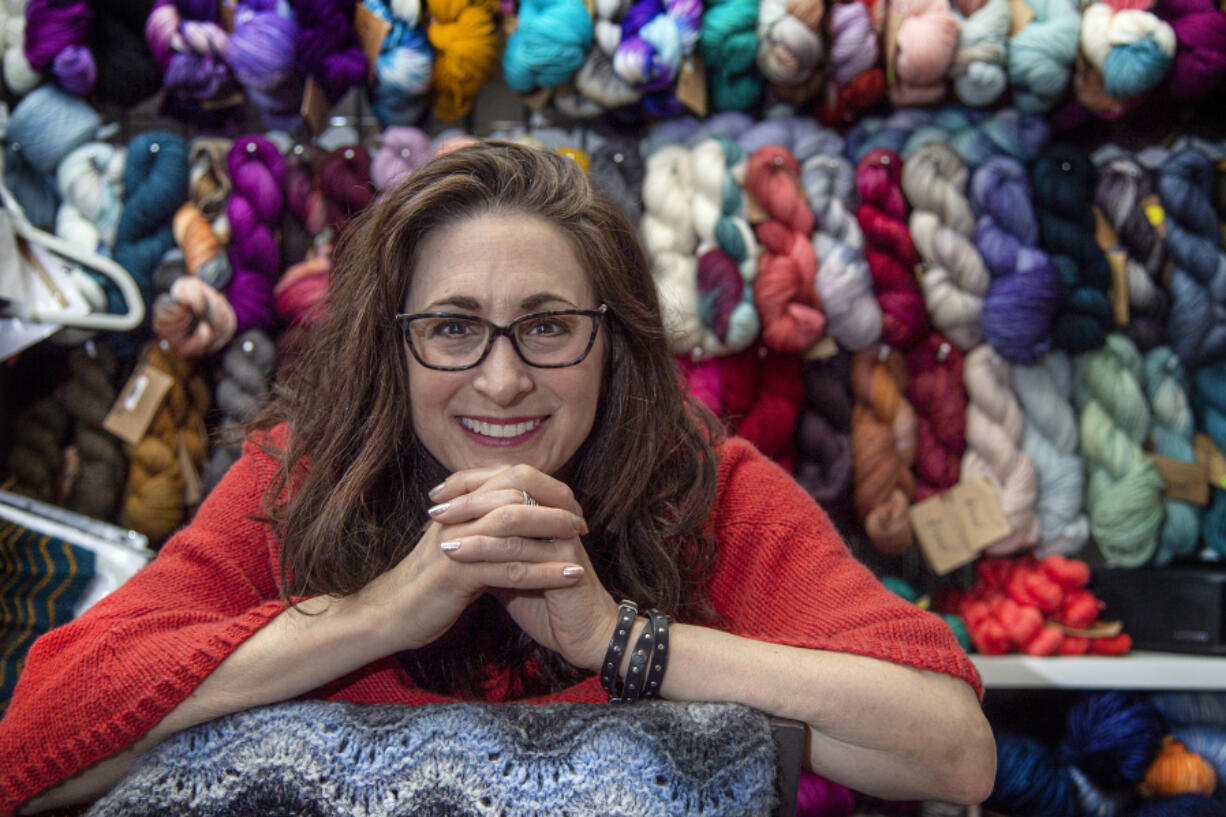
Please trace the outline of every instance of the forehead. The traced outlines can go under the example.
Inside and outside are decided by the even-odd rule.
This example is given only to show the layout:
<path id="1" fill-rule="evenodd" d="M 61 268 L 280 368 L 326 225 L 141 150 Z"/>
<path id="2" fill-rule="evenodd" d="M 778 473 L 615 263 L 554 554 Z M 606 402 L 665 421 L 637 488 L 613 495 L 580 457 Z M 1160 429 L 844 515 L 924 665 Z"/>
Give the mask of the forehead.
<path id="1" fill-rule="evenodd" d="M 595 306 L 593 288 L 571 241 L 561 229 L 541 218 L 520 213 L 485 213 L 431 231 L 422 241 L 406 300 L 406 311 L 421 311 L 440 301 L 456 298 L 476 299 L 484 312 L 512 309 L 525 297 L 545 293 L 555 295 L 583 308 Z"/>

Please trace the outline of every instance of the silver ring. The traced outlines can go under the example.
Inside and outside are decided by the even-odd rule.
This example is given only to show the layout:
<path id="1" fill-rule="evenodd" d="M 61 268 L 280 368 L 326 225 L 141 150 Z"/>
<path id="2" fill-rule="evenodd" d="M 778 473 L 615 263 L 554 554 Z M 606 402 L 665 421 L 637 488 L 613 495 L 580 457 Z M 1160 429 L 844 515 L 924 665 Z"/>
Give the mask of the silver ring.
<path id="1" fill-rule="evenodd" d="M 537 506 L 539 503 L 525 490 L 521 488 L 521 492 L 523 499 L 523 504 L 527 506 Z"/>

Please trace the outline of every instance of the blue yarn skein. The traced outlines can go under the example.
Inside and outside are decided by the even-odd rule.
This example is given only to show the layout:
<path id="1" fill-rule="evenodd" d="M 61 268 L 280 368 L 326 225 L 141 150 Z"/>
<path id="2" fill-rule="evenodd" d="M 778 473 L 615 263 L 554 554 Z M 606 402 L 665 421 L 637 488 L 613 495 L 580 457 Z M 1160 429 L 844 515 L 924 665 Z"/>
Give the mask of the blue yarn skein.
<path id="1" fill-rule="evenodd" d="M 1178 358 L 1169 347 L 1163 346 L 1150 350 L 1145 357 L 1145 390 L 1151 406 L 1150 437 L 1155 454 L 1190 463 L 1197 462 L 1192 442 L 1195 428 L 1188 394 L 1190 385 L 1187 374 Z M 1191 555 L 1195 550 L 1200 534 L 1200 510 L 1187 502 L 1164 498 L 1165 513 L 1159 546 L 1154 558 L 1155 565 L 1163 566 L 1178 557 Z"/>
<path id="2" fill-rule="evenodd" d="M 1060 765 L 1049 751 L 1031 737 L 1006 733 L 996 735 L 997 757 L 996 782 L 988 803 L 998 804 L 1012 817 L 1078 817 L 1072 780 L 1067 769 Z"/>
<path id="3" fill-rule="evenodd" d="M 1113 691 L 1086 695 L 1069 710 L 1066 731 L 1060 749 L 1061 759 L 1076 766 L 1096 785 L 1108 788 L 1124 788 L 1140 781 L 1160 748 L 1162 738 L 1167 734 L 1167 727 L 1159 711 L 1145 699 L 1132 693 Z"/>
<path id="4" fill-rule="evenodd" d="M 1213 798 L 1194 794 L 1186 794 L 1173 797 L 1141 800 L 1135 809 L 1129 813 L 1129 817 L 1226 817 L 1226 805 Z"/>
<path id="5" fill-rule="evenodd" d="M 1226 355 L 1226 254 L 1222 253 L 1218 218 L 1212 204 L 1214 169 L 1208 158 L 1197 149 L 1187 148 L 1170 155 L 1158 171 L 1157 189 L 1166 217 L 1168 254 L 1175 264 L 1168 287 L 1172 301 L 1168 319 L 1168 331 L 1172 347 L 1186 365 L 1193 368 Z"/>
<path id="6" fill-rule="evenodd" d="M 1205 724 L 1176 727 L 1172 733 L 1190 751 L 1200 756 L 1214 768 L 1218 782 L 1218 787 L 1214 794 L 1221 795 L 1226 784 L 1226 726 Z"/>
<path id="7" fill-rule="evenodd" d="M 1008 68 L 1014 103 L 1021 110 L 1032 113 L 1047 111 L 1059 102 L 1067 90 L 1078 51 L 1081 17 L 1077 4 L 1071 0 L 1025 0 L 1035 13 L 1035 18 L 1009 39 L 1008 47 Z"/>
<path id="8" fill-rule="evenodd" d="M 385 0 L 362 0 L 365 8 L 392 25 L 384 40 L 375 63 L 376 84 L 372 93 L 372 109 L 383 126 L 412 124 L 421 118 L 428 103 L 426 96 L 431 87 L 434 52 L 417 17 L 398 16 L 395 9 Z"/>
<path id="9" fill-rule="evenodd" d="M 917 108 L 901 108 L 886 118 L 876 117 L 866 117 L 850 129 L 846 137 L 845 144 L 847 155 L 854 166 L 868 153 L 875 148 L 885 148 L 900 154 L 915 131 L 932 123 L 934 116 L 933 111 Z"/>
<path id="10" fill-rule="evenodd" d="M 524 0 L 519 7 L 517 28 L 507 41 L 502 60 L 504 75 L 509 86 L 518 93 L 527 93 L 540 88 L 552 88 L 566 81 L 583 63 L 590 49 L 594 34 L 592 19 L 582 0 Z"/>
<path id="11" fill-rule="evenodd" d="M 1226 358 L 1200 367 L 1193 372 L 1194 391 L 1193 400 L 1201 427 L 1219 447 L 1226 449 Z M 1226 491 L 1213 491 L 1212 503 L 1203 517 L 1201 532 L 1206 544 L 1219 554 L 1226 555 Z"/>
<path id="12" fill-rule="evenodd" d="M 1135 799 L 1129 790 L 1113 791 L 1099 789 L 1076 766 L 1071 765 L 1066 767 L 1073 782 L 1081 817 L 1120 817 L 1132 804 Z"/>

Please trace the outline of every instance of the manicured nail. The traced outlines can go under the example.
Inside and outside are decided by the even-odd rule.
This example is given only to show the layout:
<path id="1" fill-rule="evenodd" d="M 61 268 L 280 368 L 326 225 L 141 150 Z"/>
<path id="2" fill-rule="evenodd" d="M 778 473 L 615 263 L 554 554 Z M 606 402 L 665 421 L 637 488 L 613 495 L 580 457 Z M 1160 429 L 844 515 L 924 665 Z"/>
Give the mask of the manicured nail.
<path id="1" fill-rule="evenodd" d="M 442 490 L 445 486 L 445 481 L 444 483 L 440 483 L 432 488 L 428 492 L 428 497 L 433 500 Z"/>
<path id="2" fill-rule="evenodd" d="M 574 578 L 581 577 L 585 570 L 579 566 L 570 566 L 563 569 L 562 573 L 565 578 Z"/>
<path id="3" fill-rule="evenodd" d="M 575 530 L 581 533 L 587 534 L 588 529 L 584 520 L 578 516 L 572 514 L 572 523 Z"/>
<path id="4" fill-rule="evenodd" d="M 436 505 L 428 509 L 428 514 L 432 517 L 436 517 L 442 514 L 449 508 L 451 503 L 441 503 L 443 504 Z"/>
<path id="5" fill-rule="evenodd" d="M 446 552 L 453 552 L 459 549 L 461 545 L 460 541 L 452 540 L 440 543 L 440 549 Z"/>

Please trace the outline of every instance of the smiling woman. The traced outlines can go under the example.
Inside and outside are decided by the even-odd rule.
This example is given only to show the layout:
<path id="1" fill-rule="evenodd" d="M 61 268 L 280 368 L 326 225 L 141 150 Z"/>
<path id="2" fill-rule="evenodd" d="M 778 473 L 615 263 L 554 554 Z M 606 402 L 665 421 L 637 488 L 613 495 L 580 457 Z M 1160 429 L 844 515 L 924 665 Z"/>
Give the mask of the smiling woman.
<path id="1" fill-rule="evenodd" d="M 174 733 L 223 715 L 300 697 L 414 705 L 460 700 L 591 702 L 647 699 L 736 702 L 809 724 L 808 765 L 819 774 L 880 797 L 975 802 L 988 795 L 994 775 L 994 742 L 977 700 L 980 680 L 944 622 L 888 593 L 848 552 L 821 509 L 785 473 L 742 440 L 722 438 L 717 420 L 687 397 L 668 345 L 648 264 L 631 226 L 568 158 L 503 142 L 461 148 L 427 163 L 355 221 L 337 247 L 326 318 L 252 430 L 241 458 L 187 526 L 170 540 L 151 566 L 80 618 L 35 643 L 0 729 L 0 757 L 19 758 L 0 771 L 0 814 L 92 799 L 112 787 L 137 758 Z"/>

